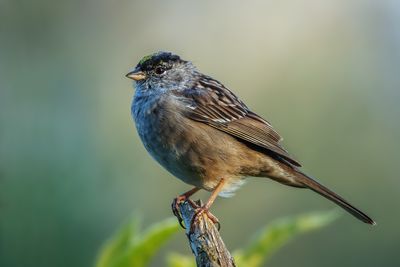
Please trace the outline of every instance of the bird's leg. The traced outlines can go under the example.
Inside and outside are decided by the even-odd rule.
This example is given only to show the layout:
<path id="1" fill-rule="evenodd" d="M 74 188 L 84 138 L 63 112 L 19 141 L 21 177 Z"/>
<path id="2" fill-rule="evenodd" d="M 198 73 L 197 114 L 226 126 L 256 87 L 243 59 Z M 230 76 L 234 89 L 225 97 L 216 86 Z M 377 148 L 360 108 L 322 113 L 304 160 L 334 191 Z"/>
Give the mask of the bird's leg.
<path id="1" fill-rule="evenodd" d="M 222 189 L 225 184 L 226 180 L 222 177 L 218 184 L 213 191 L 210 197 L 206 203 L 206 204 L 196 210 L 196 212 L 191 221 L 190 230 L 190 232 L 194 232 L 193 231 L 194 222 L 199 219 L 200 216 L 205 213 L 208 218 L 215 224 L 217 224 L 218 231 L 220 229 L 220 225 L 219 221 L 214 215 L 209 212 L 209 209 Z"/>
<path id="2" fill-rule="evenodd" d="M 175 198 L 174 199 L 171 206 L 172 206 L 172 210 L 174 215 L 178 218 L 179 224 L 184 228 L 185 228 L 182 222 L 183 222 L 183 220 L 179 212 L 179 204 L 182 202 L 187 200 L 192 206 L 194 208 L 198 208 L 198 205 L 197 205 L 191 200 L 188 198 L 191 196 L 195 193 L 200 190 L 200 188 L 194 187 L 194 188 L 180 195 Z"/>

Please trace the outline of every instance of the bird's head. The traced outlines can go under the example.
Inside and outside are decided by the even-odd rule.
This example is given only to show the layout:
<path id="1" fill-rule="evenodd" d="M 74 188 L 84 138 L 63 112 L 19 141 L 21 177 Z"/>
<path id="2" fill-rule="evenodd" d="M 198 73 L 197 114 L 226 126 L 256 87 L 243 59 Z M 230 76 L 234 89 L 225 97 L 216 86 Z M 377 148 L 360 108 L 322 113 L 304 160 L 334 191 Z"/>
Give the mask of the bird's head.
<path id="1" fill-rule="evenodd" d="M 141 59 L 133 71 L 132 71 L 125 75 L 136 82 L 136 86 L 138 90 L 161 90 L 178 89 L 193 79 L 196 73 L 195 67 L 188 61 L 183 60 L 177 55 L 167 52 L 156 52 Z"/>

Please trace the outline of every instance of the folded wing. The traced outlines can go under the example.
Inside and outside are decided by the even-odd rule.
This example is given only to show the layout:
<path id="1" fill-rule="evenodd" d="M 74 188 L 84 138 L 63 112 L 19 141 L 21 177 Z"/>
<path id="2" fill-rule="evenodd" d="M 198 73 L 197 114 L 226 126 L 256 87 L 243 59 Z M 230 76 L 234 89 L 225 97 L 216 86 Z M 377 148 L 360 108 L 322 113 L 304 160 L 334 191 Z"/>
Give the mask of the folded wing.
<path id="1" fill-rule="evenodd" d="M 191 119 L 205 123 L 236 138 L 250 143 L 266 150 L 293 165 L 300 167 L 300 163 L 291 157 L 285 149 L 280 145 L 281 137 L 273 128 L 271 124 L 256 114 L 250 111 L 245 104 L 236 97 L 232 92 L 217 81 L 209 77 L 205 77 L 198 81 L 194 88 L 185 92 L 185 98 L 188 98 L 192 101 L 187 105 L 188 110 L 187 114 Z"/>

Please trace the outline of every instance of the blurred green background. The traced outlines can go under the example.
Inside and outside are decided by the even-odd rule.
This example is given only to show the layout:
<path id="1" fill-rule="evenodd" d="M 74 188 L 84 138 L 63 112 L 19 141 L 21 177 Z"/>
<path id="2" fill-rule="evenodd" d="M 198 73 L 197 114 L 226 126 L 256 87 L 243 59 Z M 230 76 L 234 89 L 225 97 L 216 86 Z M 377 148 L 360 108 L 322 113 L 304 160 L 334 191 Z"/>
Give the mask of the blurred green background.
<path id="1" fill-rule="evenodd" d="M 151 159 L 140 142 L 130 116 L 130 104 L 133 92 L 132 83 L 123 76 L 145 55 L 160 50 L 172 51 L 195 63 L 201 71 L 215 77 L 238 94 L 254 111 L 267 118 L 285 138 L 284 144 L 291 153 L 303 163 L 306 171 L 371 215 L 379 224 L 373 228 L 346 215 L 324 230 L 302 237 L 283 249 L 272 259 L 271 266 L 399 266 L 400 232 L 398 226 L 400 218 L 399 140 L 400 134 L 400 2 L 366 0 L 228 1 L 105 1 L 0 0 L 0 267 L 92 266 L 98 249 L 120 224 L 134 213 L 143 215 L 145 224 L 153 223 L 171 215 L 170 202 L 175 195 L 191 188 L 170 175 Z M 309 190 L 296 190 L 265 179 L 252 179 L 233 198 L 217 200 L 212 210 L 222 222 L 222 234 L 229 248 L 238 248 L 254 231 L 275 218 L 310 211 L 331 209 L 334 205 Z M 186 238 L 183 233 L 174 237 L 164 250 L 190 253 Z M 162 252 L 152 266 L 163 266 Z M 209 195 L 202 193 L 197 196 L 205 199 Z"/>

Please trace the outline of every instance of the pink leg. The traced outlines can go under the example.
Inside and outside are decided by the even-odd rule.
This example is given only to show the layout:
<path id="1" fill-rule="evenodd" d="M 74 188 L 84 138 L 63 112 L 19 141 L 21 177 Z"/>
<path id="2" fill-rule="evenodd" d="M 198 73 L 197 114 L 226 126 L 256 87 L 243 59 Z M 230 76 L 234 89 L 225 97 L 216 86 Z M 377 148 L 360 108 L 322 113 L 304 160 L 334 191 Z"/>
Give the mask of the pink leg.
<path id="1" fill-rule="evenodd" d="M 219 230 L 220 226 L 218 219 L 212 214 L 208 211 L 225 184 L 226 180 L 222 178 L 212 193 L 210 197 L 204 206 L 200 207 L 196 212 L 191 221 L 190 231 L 192 232 L 194 230 L 193 227 L 195 221 L 199 219 L 199 218 L 202 214 L 206 214 L 209 219 L 214 223 L 218 225 Z"/>

